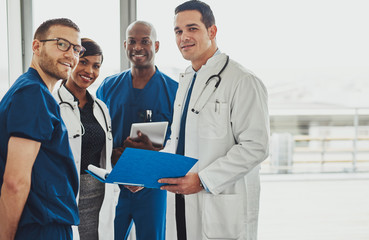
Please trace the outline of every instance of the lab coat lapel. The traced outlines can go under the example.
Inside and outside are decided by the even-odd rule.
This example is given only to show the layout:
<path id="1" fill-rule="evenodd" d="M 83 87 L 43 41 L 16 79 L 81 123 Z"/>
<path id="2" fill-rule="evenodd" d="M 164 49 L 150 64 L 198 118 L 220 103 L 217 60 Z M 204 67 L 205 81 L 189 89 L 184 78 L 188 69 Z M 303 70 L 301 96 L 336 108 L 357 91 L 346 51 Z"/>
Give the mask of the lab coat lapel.
<path id="1" fill-rule="evenodd" d="M 57 91 L 59 92 L 61 99 L 59 99 L 63 102 L 67 102 L 71 103 L 75 102 L 74 96 L 71 93 L 63 84 Z"/>
<path id="2" fill-rule="evenodd" d="M 201 67 L 197 73 L 197 76 L 194 87 L 192 92 L 190 104 L 189 105 L 189 109 L 193 109 L 195 104 L 198 106 L 204 106 L 213 92 L 215 85 L 217 81 L 215 80 L 209 81 L 209 85 L 207 87 L 206 84 L 207 80 L 212 76 L 218 74 L 220 70 L 221 70 L 223 66 L 223 62 L 225 62 L 226 54 L 220 54 L 210 58 L 206 64 Z"/>
<path id="3" fill-rule="evenodd" d="M 179 91 L 177 91 L 177 94 L 176 99 L 180 99 L 180 103 L 182 107 L 181 106 L 182 111 L 181 111 L 182 113 L 183 109 L 186 99 L 187 94 L 193 75 L 193 70 L 192 72 L 190 68 L 188 68 L 185 73 L 181 73 L 180 75 L 179 86 Z"/>

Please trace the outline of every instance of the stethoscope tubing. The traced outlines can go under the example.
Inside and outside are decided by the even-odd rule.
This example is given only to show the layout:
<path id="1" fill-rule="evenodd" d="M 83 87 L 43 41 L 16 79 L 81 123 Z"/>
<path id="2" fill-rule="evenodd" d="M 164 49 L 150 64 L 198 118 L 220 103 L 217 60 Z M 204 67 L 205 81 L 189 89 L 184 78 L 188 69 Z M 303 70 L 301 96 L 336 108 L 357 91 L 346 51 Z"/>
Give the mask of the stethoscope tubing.
<path id="1" fill-rule="evenodd" d="M 108 139 L 110 140 L 112 139 L 111 134 L 111 128 L 108 124 L 108 122 L 104 111 L 102 107 L 98 102 L 99 101 L 95 100 L 94 101 L 97 105 L 101 111 L 103 115 L 104 120 L 106 129 L 108 135 Z M 66 104 L 72 109 L 73 113 L 75 109 L 71 103 L 64 101 L 63 100 L 60 94 L 60 87 L 57 92 L 58 96 L 60 100 L 59 106 L 63 104 Z M 82 122 L 81 125 L 83 128 Z"/>
<path id="2" fill-rule="evenodd" d="M 205 85 L 196 101 L 195 102 L 194 107 L 190 110 L 196 114 L 200 114 L 198 113 L 202 110 L 203 106 L 197 110 L 195 108 L 198 102 L 202 95 L 203 95 L 204 91 L 212 79 L 217 79 L 217 81 L 212 92 L 209 97 L 216 91 L 220 84 L 222 79 L 221 76 L 222 73 L 226 68 L 229 62 L 229 57 L 227 54 L 226 59 L 226 61 L 224 65 L 220 71 L 219 70 L 218 74 L 212 75 L 209 77 L 205 84 Z M 206 102 L 209 100 L 208 98 Z"/>
<path id="3" fill-rule="evenodd" d="M 219 88 L 218 87 L 221 81 L 221 76 L 220 76 L 223 71 L 224 71 L 227 66 L 229 62 L 229 56 L 227 55 L 226 61 L 223 67 L 222 68 L 219 72 L 220 73 L 210 76 L 206 82 L 206 86 L 207 86 L 212 78 L 218 78 L 218 80 L 215 86 L 215 88 Z"/>

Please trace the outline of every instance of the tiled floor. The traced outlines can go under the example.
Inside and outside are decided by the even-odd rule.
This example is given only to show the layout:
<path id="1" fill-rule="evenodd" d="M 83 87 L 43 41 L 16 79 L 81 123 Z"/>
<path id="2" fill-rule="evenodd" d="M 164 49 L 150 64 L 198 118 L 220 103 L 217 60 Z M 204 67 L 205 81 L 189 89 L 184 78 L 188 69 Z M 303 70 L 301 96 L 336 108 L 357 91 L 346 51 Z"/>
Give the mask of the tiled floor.
<path id="1" fill-rule="evenodd" d="M 369 240 L 369 173 L 364 173 L 354 174 L 350 173 L 344 174 L 298 174 L 276 175 L 261 175 L 261 192 L 259 226 L 259 240 Z"/>

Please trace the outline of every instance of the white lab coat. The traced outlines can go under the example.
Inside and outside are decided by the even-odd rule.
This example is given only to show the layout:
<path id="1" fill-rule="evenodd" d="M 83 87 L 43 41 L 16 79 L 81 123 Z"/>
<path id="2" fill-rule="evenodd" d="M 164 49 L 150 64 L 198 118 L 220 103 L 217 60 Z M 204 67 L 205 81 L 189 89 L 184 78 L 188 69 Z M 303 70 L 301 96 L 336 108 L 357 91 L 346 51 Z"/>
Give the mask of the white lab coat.
<path id="1" fill-rule="evenodd" d="M 82 144 L 80 114 L 78 106 L 78 102 L 74 100 L 74 96 L 63 85 L 54 91 L 53 95 L 59 104 L 62 118 L 67 128 L 71 148 L 74 158 L 78 174 L 80 177 L 81 159 L 81 149 Z M 114 240 L 114 227 L 115 209 L 120 191 L 118 185 L 109 184 L 105 184 L 105 194 L 103 204 L 102 204 L 99 216 L 99 226 L 98 228 L 100 240 Z M 101 155 L 101 167 L 109 171 L 112 169 L 111 160 L 112 148 L 113 144 L 111 131 L 107 131 L 106 122 L 111 130 L 111 122 L 109 112 L 105 104 L 100 100 L 91 95 L 94 101 L 93 108 L 93 112 L 95 117 L 105 132 L 106 139 L 106 143 Z M 74 240 L 79 240 L 78 226 L 72 226 Z M 79 190 L 76 201 L 78 205 L 79 195 Z M 104 115 L 98 105 L 99 104 L 104 111 Z M 74 110 L 70 107 L 73 106 Z"/>
<path id="2" fill-rule="evenodd" d="M 209 86 L 203 91 L 205 83 L 210 76 L 219 73 L 226 61 L 226 54 L 221 54 L 211 57 L 206 64 L 198 71 L 189 106 L 189 111 L 187 117 L 185 137 L 185 155 L 190 157 L 197 158 L 199 162 L 189 171 L 198 173 L 210 192 L 202 191 L 196 194 L 186 195 L 185 199 L 187 239 L 191 240 L 224 239 L 257 240 L 257 229 L 260 187 L 259 174 L 259 165 L 268 155 L 269 131 L 269 117 L 267 103 L 267 92 L 265 87 L 259 79 L 236 62 L 231 60 L 221 75 L 222 79 L 218 89 L 211 95 L 215 80 L 210 81 Z M 189 85 L 193 77 L 194 71 L 189 67 L 184 74 L 180 74 L 179 87 L 174 106 L 174 113 L 171 137 L 163 151 L 175 153 L 177 148 L 181 116 Z M 168 192 L 167 229 L 167 239 L 176 239 L 176 233 L 174 207 L 174 194 Z M 191 111 L 196 101 L 206 103 L 197 115 Z M 202 91 L 202 97 L 198 100 Z"/>

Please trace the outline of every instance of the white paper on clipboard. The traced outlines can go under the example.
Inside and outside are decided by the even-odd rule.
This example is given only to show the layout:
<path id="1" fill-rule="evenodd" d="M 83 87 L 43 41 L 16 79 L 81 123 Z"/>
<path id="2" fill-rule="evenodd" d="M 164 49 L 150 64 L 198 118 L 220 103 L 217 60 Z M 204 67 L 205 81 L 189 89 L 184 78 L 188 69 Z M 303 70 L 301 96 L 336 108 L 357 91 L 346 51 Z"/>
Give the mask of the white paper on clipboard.
<path id="1" fill-rule="evenodd" d="M 165 138 L 168 125 L 168 122 L 164 121 L 162 122 L 153 122 L 137 123 L 133 123 L 131 127 L 130 136 L 132 138 L 136 138 L 137 136 L 137 132 L 138 130 L 142 132 L 144 134 L 148 136 L 152 143 L 163 145 L 164 143 Z"/>

